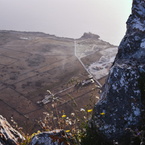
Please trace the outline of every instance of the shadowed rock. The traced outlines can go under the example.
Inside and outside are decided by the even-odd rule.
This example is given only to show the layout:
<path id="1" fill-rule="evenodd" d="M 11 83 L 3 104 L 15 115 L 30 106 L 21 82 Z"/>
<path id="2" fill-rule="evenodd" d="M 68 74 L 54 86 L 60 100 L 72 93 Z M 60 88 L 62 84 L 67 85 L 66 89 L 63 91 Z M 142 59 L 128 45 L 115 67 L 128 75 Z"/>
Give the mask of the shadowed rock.
<path id="1" fill-rule="evenodd" d="M 90 122 L 91 128 L 97 132 L 99 132 L 99 135 L 104 137 L 111 143 L 113 144 L 113 141 L 117 141 L 120 144 L 126 145 L 130 144 L 130 134 L 128 131 L 128 129 L 134 130 L 142 125 L 142 113 L 144 109 L 145 89 L 145 30 L 145 0 L 133 0 L 132 13 L 129 18 L 127 22 L 127 29 L 126 34 L 123 39 L 118 49 L 118 53 L 116 57 L 112 67 L 111 67 L 109 75 L 104 86 L 103 93 L 102 93 L 100 101 L 95 105 L 93 114 L 92 118 Z"/>
<path id="2" fill-rule="evenodd" d="M 67 134 L 62 130 L 57 129 L 57 130 L 50 131 L 48 132 L 44 132 L 37 135 L 33 137 L 31 143 L 30 141 L 30 145 L 72 145 L 69 143 L 68 142 L 69 139 Z"/>
<path id="3" fill-rule="evenodd" d="M 19 141 L 20 143 L 23 139 L 24 141 L 24 137 L 17 131 L 11 127 L 11 126 L 7 121 L 7 120 L 0 115 L 0 145 L 19 145 Z"/>

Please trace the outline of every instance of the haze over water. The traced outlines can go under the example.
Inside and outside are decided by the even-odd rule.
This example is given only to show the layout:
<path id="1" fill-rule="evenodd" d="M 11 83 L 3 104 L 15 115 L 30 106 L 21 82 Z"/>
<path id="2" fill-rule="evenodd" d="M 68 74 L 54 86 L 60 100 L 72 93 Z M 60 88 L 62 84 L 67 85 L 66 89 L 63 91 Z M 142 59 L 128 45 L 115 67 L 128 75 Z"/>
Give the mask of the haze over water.
<path id="1" fill-rule="evenodd" d="M 81 37 L 84 32 L 91 32 L 100 35 L 101 39 L 102 39 L 118 46 L 125 33 L 126 29 L 126 22 L 130 13 L 131 13 L 131 8 L 132 0 L 22 0 L 0 0 L 0 30 L 8 30 L 29 31 L 44 32 L 49 34 L 53 34 L 57 36 L 68 37 L 73 38 L 77 38 Z"/>

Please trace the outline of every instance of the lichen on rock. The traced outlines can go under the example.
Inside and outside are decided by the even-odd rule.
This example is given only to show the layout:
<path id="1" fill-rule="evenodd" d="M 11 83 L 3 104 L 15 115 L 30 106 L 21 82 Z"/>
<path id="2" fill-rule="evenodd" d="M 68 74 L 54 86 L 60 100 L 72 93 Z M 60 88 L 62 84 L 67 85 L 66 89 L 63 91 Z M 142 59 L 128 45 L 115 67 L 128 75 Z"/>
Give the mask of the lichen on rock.
<path id="1" fill-rule="evenodd" d="M 129 144 L 130 135 L 127 130 L 128 128 L 133 129 L 138 128 L 142 123 L 142 112 L 145 107 L 142 98 L 145 97 L 145 86 L 143 82 L 145 82 L 145 67 L 145 9 L 145 0 L 133 0 L 132 13 L 129 17 L 127 24 L 127 29 L 126 34 L 121 42 L 114 62 L 111 68 L 107 79 L 102 92 L 100 101 L 95 105 L 93 114 L 89 124 L 90 124 L 90 127 L 98 132 L 111 142 L 111 141 L 116 140 L 120 143 L 124 142 L 124 145 L 128 142 L 124 140 L 127 139 Z M 100 115 L 101 111 L 105 113 L 104 115 Z"/>
<path id="2" fill-rule="evenodd" d="M 70 145 L 72 144 L 68 143 L 70 138 L 68 137 L 67 133 L 63 132 L 65 131 L 61 129 L 57 129 L 52 131 L 39 133 L 39 134 L 34 136 L 31 141 L 29 145 Z"/>

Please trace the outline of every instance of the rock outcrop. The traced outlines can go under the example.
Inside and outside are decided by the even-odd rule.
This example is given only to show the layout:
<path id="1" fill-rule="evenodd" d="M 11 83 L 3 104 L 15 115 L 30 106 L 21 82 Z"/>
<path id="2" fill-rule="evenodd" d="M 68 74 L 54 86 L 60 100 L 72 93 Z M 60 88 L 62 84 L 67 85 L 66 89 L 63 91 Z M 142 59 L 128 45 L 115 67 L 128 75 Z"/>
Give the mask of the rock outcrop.
<path id="1" fill-rule="evenodd" d="M 99 39 L 101 37 L 98 35 L 94 34 L 90 32 L 88 33 L 84 33 L 82 37 L 79 39 Z"/>
<path id="2" fill-rule="evenodd" d="M 119 145 L 121 144 L 126 145 L 130 144 L 130 134 L 127 130 L 137 130 L 142 124 L 143 118 L 142 116 L 145 104 L 144 105 L 145 95 L 145 0 L 133 0 L 132 13 L 129 17 L 127 24 L 127 29 L 126 34 L 123 39 L 118 49 L 118 53 L 112 66 L 108 77 L 104 86 L 100 101 L 95 105 L 93 115 L 90 121 L 90 127 L 97 132 L 103 137 L 107 139 L 112 145 L 115 140 Z"/>
<path id="3" fill-rule="evenodd" d="M 19 145 L 20 142 L 24 140 L 24 137 L 10 125 L 5 118 L 3 118 L 0 114 L 0 145 Z"/>
<path id="4" fill-rule="evenodd" d="M 69 143 L 70 138 L 69 137 L 64 131 L 65 130 L 56 129 L 58 130 L 55 130 L 47 132 L 43 132 L 33 137 L 31 143 L 30 141 L 30 145 L 71 145 L 70 141 Z"/>

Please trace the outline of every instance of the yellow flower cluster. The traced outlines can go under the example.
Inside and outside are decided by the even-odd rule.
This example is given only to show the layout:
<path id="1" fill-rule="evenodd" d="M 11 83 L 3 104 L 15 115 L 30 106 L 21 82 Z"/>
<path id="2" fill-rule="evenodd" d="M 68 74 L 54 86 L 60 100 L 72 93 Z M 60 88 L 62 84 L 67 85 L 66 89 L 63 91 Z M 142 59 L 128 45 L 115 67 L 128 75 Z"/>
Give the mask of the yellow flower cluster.
<path id="1" fill-rule="evenodd" d="M 101 115 L 105 115 L 105 113 L 103 112 L 101 113 L 99 114 Z"/>
<path id="2" fill-rule="evenodd" d="M 67 133 L 68 133 L 71 131 L 69 130 L 64 131 Z"/>
<path id="3" fill-rule="evenodd" d="M 94 109 L 90 109 L 86 111 L 89 113 L 93 111 L 93 110 Z"/>
<path id="4" fill-rule="evenodd" d="M 63 118 L 64 118 L 67 116 L 65 115 L 60 116 Z"/>

